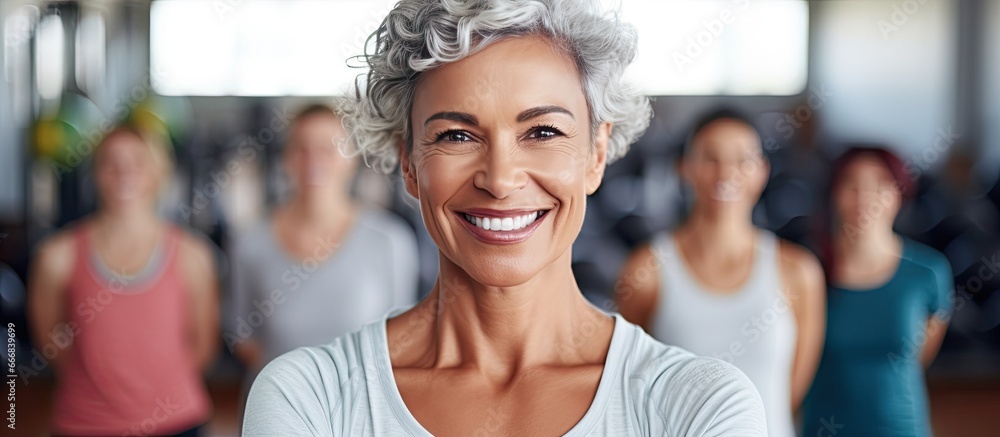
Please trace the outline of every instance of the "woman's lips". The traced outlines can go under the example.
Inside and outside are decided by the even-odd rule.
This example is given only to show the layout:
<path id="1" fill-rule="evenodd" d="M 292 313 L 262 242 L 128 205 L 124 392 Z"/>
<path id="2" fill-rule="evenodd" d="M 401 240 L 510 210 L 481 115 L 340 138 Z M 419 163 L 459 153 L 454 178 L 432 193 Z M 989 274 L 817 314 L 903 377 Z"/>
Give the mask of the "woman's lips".
<path id="1" fill-rule="evenodd" d="M 477 210 L 466 212 L 456 212 L 458 218 L 465 228 L 477 239 L 487 244 L 514 244 L 527 240 L 548 214 L 549 210 L 523 211 L 511 211 L 483 213 Z"/>

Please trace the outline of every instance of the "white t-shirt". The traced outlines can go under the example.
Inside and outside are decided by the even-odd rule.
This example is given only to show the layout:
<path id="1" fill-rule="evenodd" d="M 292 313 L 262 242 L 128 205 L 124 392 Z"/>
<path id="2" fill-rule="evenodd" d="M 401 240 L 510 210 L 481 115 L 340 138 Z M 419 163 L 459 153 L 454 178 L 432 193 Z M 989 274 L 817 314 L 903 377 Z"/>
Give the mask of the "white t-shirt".
<path id="1" fill-rule="evenodd" d="M 614 313 L 615 326 L 604 368 L 594 400 L 585 415 L 566 436 L 766 436 L 766 423 L 761 399 L 749 379 L 735 367 L 715 358 L 698 357 L 682 349 L 657 342 L 637 326 Z M 245 436 L 430 436 L 408 410 L 399 393 L 392 372 L 384 323 L 392 313 L 381 320 L 323 346 L 300 348 L 281 356 L 267 365 L 254 382 L 249 397 L 243 428 Z"/>

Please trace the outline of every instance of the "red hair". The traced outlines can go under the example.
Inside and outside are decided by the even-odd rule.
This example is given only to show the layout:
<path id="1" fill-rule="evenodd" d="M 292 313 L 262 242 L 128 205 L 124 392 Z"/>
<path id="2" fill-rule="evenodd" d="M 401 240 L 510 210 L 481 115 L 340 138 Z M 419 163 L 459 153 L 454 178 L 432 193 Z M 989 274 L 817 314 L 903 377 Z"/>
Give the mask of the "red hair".
<path id="1" fill-rule="evenodd" d="M 831 179 L 831 189 L 838 186 L 843 180 L 848 167 L 860 158 L 875 158 L 882 162 L 893 178 L 898 192 L 903 200 L 911 198 L 915 190 L 915 183 L 917 175 L 911 172 L 906 164 L 890 151 L 883 147 L 870 145 L 859 145 L 850 148 L 837 159 L 834 164 Z"/>

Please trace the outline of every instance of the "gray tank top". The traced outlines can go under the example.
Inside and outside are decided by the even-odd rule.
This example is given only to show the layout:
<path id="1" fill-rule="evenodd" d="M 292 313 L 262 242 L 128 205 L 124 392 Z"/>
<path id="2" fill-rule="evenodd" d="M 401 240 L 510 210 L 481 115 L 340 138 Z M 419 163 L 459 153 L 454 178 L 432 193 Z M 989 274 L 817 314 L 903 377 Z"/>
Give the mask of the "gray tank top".
<path id="1" fill-rule="evenodd" d="M 791 377 L 797 334 L 793 310 L 782 289 L 777 250 L 778 239 L 770 232 L 760 231 L 751 273 L 741 289 L 724 294 L 706 290 L 693 275 L 679 251 L 673 234 L 662 234 L 654 240 L 652 248 L 660 266 L 661 291 L 651 333 L 664 343 L 681 347 L 699 355 L 723 359 L 743 371 L 755 385 L 764 403 L 769 433 L 773 437 L 794 436 L 791 406 Z"/>

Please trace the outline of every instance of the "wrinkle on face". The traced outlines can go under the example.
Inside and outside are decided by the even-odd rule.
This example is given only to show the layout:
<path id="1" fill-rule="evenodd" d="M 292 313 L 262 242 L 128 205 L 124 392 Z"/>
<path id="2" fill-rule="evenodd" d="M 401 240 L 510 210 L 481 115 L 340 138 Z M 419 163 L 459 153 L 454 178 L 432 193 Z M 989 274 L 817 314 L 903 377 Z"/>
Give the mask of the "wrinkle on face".
<path id="1" fill-rule="evenodd" d="M 604 146 L 611 129 L 597 129 L 603 139 L 593 137 L 588 106 L 575 62 L 547 38 L 540 36 L 521 36 L 501 40 L 468 57 L 422 74 L 417 84 L 411 114 L 414 141 L 411 150 L 402 157 L 407 190 L 420 200 L 422 217 L 444 257 L 455 263 L 480 283 L 500 286 L 524 283 L 567 252 L 581 229 L 587 195 L 595 190 L 603 173 L 603 157 L 594 152 L 596 139 Z M 552 209 L 528 241 L 506 246 L 486 244 L 475 239 L 460 221 L 456 209 L 481 208 L 504 210 L 527 208 Z"/>

